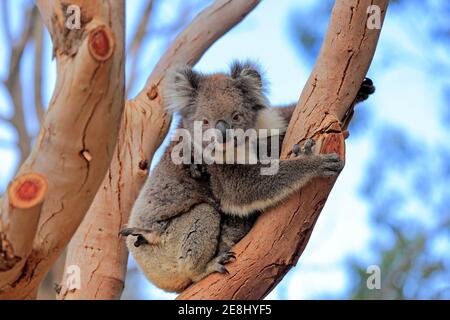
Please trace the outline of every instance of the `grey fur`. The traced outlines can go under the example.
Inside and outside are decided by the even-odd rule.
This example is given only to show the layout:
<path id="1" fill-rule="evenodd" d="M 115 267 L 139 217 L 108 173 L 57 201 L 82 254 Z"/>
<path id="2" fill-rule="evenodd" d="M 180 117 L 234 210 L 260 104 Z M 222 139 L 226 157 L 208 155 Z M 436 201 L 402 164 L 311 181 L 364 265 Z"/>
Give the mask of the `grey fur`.
<path id="1" fill-rule="evenodd" d="M 303 150 L 297 147 L 293 150 L 296 157 L 280 161 L 279 172 L 274 176 L 260 175 L 261 163 L 249 164 L 175 165 L 169 157 L 176 142 L 171 143 L 144 186 L 133 208 L 128 228 L 122 231 L 122 235 L 127 236 L 127 245 L 149 280 L 162 289 L 170 291 L 182 291 L 189 285 L 214 272 L 227 273 L 224 265 L 235 257 L 230 248 L 249 231 L 259 212 L 274 206 L 288 197 L 315 177 L 336 176 L 344 166 L 337 154 L 321 155 L 312 154 L 313 141 L 307 141 Z M 180 127 L 193 131 L 193 121 L 206 119 L 209 127 L 213 126 L 220 120 L 226 121 L 233 129 L 251 129 L 257 126 L 259 115 L 268 108 L 260 72 L 252 63 L 234 63 L 229 74 L 202 75 L 185 66 L 172 70 L 167 77 L 164 96 L 167 110 L 180 113 Z M 277 109 L 287 126 L 295 106 Z"/>

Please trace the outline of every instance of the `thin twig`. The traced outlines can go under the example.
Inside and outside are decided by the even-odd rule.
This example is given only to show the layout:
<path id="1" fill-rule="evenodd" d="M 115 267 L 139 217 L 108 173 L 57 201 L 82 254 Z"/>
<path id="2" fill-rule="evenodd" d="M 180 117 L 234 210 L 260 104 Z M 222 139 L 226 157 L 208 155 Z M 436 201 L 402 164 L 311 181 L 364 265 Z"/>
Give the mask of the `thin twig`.
<path id="1" fill-rule="evenodd" d="M 14 40 L 11 31 L 9 17 L 8 12 L 9 14 L 9 2 L 8 0 L 4 0 L 2 1 L 1 2 L 1 8 L 0 13 L 1 11 L 1 16 L 0 18 L 2 22 L 3 20 L 3 29 L 5 33 L 8 43 L 12 44 L 13 46 Z"/>
<path id="2" fill-rule="evenodd" d="M 33 32 L 33 25 L 38 13 L 36 8 L 28 8 L 25 19 L 26 23 L 19 40 L 18 44 L 15 46 L 11 43 L 10 62 L 10 66 L 7 78 L 4 82 L 7 89 L 12 99 L 14 108 L 14 115 L 9 121 L 15 128 L 19 138 L 18 145 L 20 152 L 20 163 L 22 163 L 30 151 L 31 145 L 31 138 L 26 128 L 26 122 L 24 113 L 23 92 L 20 80 L 20 63 L 22 59 L 26 45 L 31 37 Z"/>
<path id="3" fill-rule="evenodd" d="M 43 25 L 40 19 L 35 19 L 34 28 L 34 40 L 35 44 L 34 49 L 34 105 L 39 124 L 42 124 L 42 122 L 45 111 L 43 104 L 42 93 L 42 84 L 43 80 L 42 73 L 42 54 L 44 38 L 43 37 Z"/>
<path id="4" fill-rule="evenodd" d="M 128 50 L 127 51 L 127 55 L 132 58 L 131 66 L 130 71 L 130 76 L 127 83 L 127 91 L 129 91 L 132 87 L 136 78 L 136 71 L 143 42 L 143 39 L 147 37 L 148 33 L 147 28 L 151 17 L 154 10 L 154 0 L 150 0 L 147 4 L 139 23 L 136 31 L 133 37 L 133 41 L 132 41 Z"/>

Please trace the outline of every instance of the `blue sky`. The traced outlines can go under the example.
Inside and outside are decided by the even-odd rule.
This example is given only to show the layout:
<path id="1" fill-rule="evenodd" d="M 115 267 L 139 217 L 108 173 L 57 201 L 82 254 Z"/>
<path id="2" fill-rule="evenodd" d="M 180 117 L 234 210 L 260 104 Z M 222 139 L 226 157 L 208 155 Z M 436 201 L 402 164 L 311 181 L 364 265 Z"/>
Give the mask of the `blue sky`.
<path id="1" fill-rule="evenodd" d="M 347 141 L 347 162 L 321 214 L 308 245 L 298 264 L 269 296 L 268 299 L 307 299 L 321 297 L 339 297 L 347 290 L 351 281 L 345 267 L 345 259 L 351 255 L 362 257 L 368 266 L 376 263 L 369 247 L 370 240 L 374 237 L 369 217 L 368 205 L 360 196 L 358 190 L 368 161 L 374 151 L 372 141 L 382 123 L 390 123 L 411 133 L 426 145 L 432 146 L 434 141 L 445 139 L 449 136 L 439 127 L 440 116 L 439 109 L 430 107 L 445 104 L 442 87 L 450 82 L 450 78 L 437 77 L 431 72 L 423 46 L 428 44 L 425 35 L 415 32 L 416 28 L 408 27 L 411 22 L 424 29 L 434 20 L 424 12 L 421 19 L 410 19 L 414 7 L 403 11 L 389 10 L 379 44 L 369 75 L 375 82 L 378 92 L 367 102 L 357 107 L 372 111 L 366 130 L 355 137 L 351 136 Z M 306 10 L 314 1 L 281 0 L 277 1 L 264 1 L 243 22 L 217 42 L 205 55 L 195 68 L 204 72 L 226 70 L 233 59 L 250 59 L 258 61 L 263 67 L 270 84 L 269 99 L 274 104 L 296 102 L 311 70 L 294 45 L 289 28 L 288 18 L 293 10 Z M 10 127 L 0 121 L 0 190 L 4 190 L 12 174 L 17 158 L 13 144 L 15 138 Z M 147 76 L 158 59 L 167 40 L 163 39 L 146 44 L 144 53 L 138 67 L 139 76 L 131 96 L 144 85 Z M 55 66 L 50 60 L 51 50 L 48 35 L 44 58 L 47 62 L 45 103 L 49 101 L 55 80 Z M 143 2 L 135 0 L 127 2 L 127 36 L 131 35 Z M 4 79 L 8 66 L 4 33 L 0 31 L 0 77 Z M 139 285 L 139 292 L 142 297 L 169 298 L 174 297 L 151 286 Z M 11 116 L 11 102 L 4 88 L 0 85 L 0 115 Z M 130 296 L 138 283 L 143 284 L 147 282 L 139 272 L 133 272 L 127 283 L 126 296 Z M 11 7 L 10 17 L 16 31 L 21 27 L 20 3 L 25 1 L 17 1 Z M 163 24 L 173 17 L 174 1 L 164 1 L 164 14 L 158 17 L 156 24 Z M 450 55 L 437 46 L 433 54 L 446 63 L 450 65 Z M 22 78 L 26 90 L 30 74 L 25 68 Z M 30 121 L 29 129 L 34 132 L 38 128 Z M 401 183 L 399 177 L 392 177 L 392 183 Z M 32 60 L 32 49 L 27 47 L 27 54 Z M 32 103 L 32 97 L 27 97 L 26 104 Z M 129 267 L 136 268 L 132 260 Z"/>

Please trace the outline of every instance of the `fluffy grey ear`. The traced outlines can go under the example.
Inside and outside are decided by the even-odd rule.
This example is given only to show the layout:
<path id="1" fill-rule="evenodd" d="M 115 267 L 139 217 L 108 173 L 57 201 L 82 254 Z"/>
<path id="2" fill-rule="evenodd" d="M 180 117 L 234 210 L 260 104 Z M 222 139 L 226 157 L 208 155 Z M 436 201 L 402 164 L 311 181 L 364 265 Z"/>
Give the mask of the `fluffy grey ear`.
<path id="1" fill-rule="evenodd" d="M 248 100 L 253 109 L 259 110 L 268 106 L 267 100 L 265 96 L 265 90 L 262 76 L 258 66 L 254 63 L 249 61 L 243 62 L 236 61 L 232 63 L 230 70 L 230 75 L 236 82 L 236 86 L 240 88 Z"/>
<path id="2" fill-rule="evenodd" d="M 194 107 L 193 103 L 196 96 L 200 81 L 201 75 L 193 70 L 190 66 L 184 65 L 186 66 L 178 66 L 169 70 L 166 75 L 163 86 L 163 95 L 165 108 L 169 113 L 178 112 L 182 116 L 184 116 L 190 112 Z"/>
<path id="3" fill-rule="evenodd" d="M 262 76 L 258 66 L 254 63 L 249 61 L 243 62 L 235 61 L 231 64 L 230 73 L 231 77 L 237 80 L 240 80 L 256 88 L 262 89 L 263 85 Z"/>

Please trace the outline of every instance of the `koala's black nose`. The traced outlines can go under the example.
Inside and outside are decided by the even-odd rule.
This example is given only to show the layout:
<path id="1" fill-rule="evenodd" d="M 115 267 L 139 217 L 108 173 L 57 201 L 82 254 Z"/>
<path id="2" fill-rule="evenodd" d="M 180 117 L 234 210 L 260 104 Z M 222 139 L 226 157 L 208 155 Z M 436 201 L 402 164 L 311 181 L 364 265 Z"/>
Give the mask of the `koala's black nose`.
<path id="1" fill-rule="evenodd" d="M 226 121 L 222 120 L 219 120 L 216 124 L 216 130 L 217 128 L 220 132 L 223 138 L 223 142 L 226 142 L 227 140 L 227 130 L 232 128 L 230 126 Z"/>

